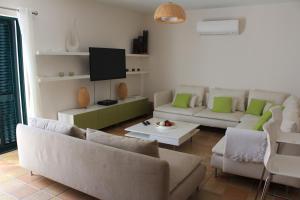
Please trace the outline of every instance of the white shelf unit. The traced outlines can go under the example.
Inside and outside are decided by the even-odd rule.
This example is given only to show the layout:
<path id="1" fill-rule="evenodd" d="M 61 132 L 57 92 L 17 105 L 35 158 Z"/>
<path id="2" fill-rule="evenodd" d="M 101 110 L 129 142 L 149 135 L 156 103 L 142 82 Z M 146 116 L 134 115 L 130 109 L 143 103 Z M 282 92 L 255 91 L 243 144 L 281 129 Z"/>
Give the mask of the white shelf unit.
<path id="1" fill-rule="evenodd" d="M 37 51 L 36 54 L 38 56 L 89 56 L 89 52 L 71 52 L 55 51 Z M 127 57 L 146 58 L 149 57 L 149 54 L 126 54 Z"/>
<path id="2" fill-rule="evenodd" d="M 62 52 L 58 51 L 38 51 L 37 50 L 36 55 L 41 56 L 89 56 L 89 52 L 66 52 L 60 51 Z"/>
<path id="3" fill-rule="evenodd" d="M 147 71 L 137 71 L 135 72 L 126 72 L 126 75 L 138 75 L 146 74 L 150 73 Z"/>
<path id="4" fill-rule="evenodd" d="M 39 76 L 38 78 L 38 82 L 40 83 L 53 82 L 62 81 L 77 80 L 81 80 L 90 79 L 90 74 L 85 74 L 87 75 L 82 75 L 66 76 L 62 77 L 56 76 Z M 78 56 L 87 57 L 90 55 L 89 52 L 71 52 L 56 50 L 40 50 L 36 52 L 36 56 Z M 144 83 L 144 75 L 149 73 L 146 71 L 137 71 L 135 72 L 126 72 L 126 75 L 139 75 L 141 76 L 140 81 L 141 88 L 140 95 L 142 96 L 144 92 L 143 93 Z M 144 59 L 149 57 L 149 54 L 125 54 L 128 59 L 132 58 L 133 59 Z"/>
<path id="5" fill-rule="evenodd" d="M 49 77 L 38 77 L 38 82 L 51 82 L 62 81 L 73 80 L 88 79 L 90 78 L 90 75 L 75 75 L 73 76 L 67 76 L 61 77 L 57 76 Z"/>
<path id="6" fill-rule="evenodd" d="M 67 76 L 61 77 L 57 76 L 47 77 L 46 76 L 42 77 L 38 77 L 38 82 L 42 83 L 43 82 L 51 82 L 62 81 L 75 80 L 86 79 L 90 79 L 90 75 L 88 74 L 86 75 L 81 75 Z M 126 72 L 126 75 L 139 75 L 148 74 L 148 72 L 146 71 L 141 71 L 139 72 Z"/>

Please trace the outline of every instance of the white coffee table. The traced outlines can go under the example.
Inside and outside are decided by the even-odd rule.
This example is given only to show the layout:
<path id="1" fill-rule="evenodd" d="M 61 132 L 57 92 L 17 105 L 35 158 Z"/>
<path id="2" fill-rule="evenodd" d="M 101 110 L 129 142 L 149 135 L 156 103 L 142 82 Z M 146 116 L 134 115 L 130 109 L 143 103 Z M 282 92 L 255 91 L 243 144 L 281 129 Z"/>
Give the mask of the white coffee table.
<path id="1" fill-rule="evenodd" d="M 185 122 L 173 121 L 171 122 L 175 122 L 175 127 L 171 129 L 167 130 L 160 130 L 153 124 L 164 120 L 164 119 L 153 118 L 148 120 L 151 124 L 151 125 L 146 126 L 142 123 L 137 124 L 126 129 L 125 130 L 130 132 L 125 135 L 125 136 L 143 139 L 146 140 L 156 140 L 160 143 L 168 144 L 170 145 L 179 146 L 186 141 L 192 138 L 199 130 L 200 129 L 196 129 L 201 125 L 199 124 L 189 123 Z"/>

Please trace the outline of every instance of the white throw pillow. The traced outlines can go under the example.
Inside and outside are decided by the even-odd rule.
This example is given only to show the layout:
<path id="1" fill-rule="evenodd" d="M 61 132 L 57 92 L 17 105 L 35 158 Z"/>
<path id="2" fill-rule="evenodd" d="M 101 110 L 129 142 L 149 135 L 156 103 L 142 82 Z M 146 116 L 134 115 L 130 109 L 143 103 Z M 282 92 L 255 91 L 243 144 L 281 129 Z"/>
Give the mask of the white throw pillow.
<path id="1" fill-rule="evenodd" d="M 286 109 L 285 107 L 282 114 L 283 122 L 283 126 L 281 126 L 281 129 L 283 129 L 285 133 L 286 132 L 300 132 L 300 126 L 299 115 L 299 111 L 300 110 L 288 107 Z M 292 125 L 290 125 L 294 123 L 296 126 L 296 128 L 295 129 Z M 287 127 L 292 127 L 294 128 L 292 128 L 288 129 Z"/>
<path id="2" fill-rule="evenodd" d="M 205 96 L 205 104 L 208 109 L 209 107 L 208 103 L 209 105 L 209 99 L 210 95 L 208 91 Z"/>
<path id="3" fill-rule="evenodd" d="M 189 106 L 191 108 L 195 108 L 196 106 L 197 101 L 198 97 L 195 95 L 193 95 L 190 101 Z"/>
<path id="4" fill-rule="evenodd" d="M 224 96 L 233 97 L 233 101 L 234 99 L 236 100 L 236 104 L 234 108 L 234 111 L 237 111 L 236 110 L 244 112 L 245 110 L 245 103 L 246 91 L 244 90 L 227 89 L 219 88 L 211 88 L 208 95 L 208 101 L 207 105 L 210 110 L 211 108 L 212 110 L 214 97 Z"/>
<path id="5" fill-rule="evenodd" d="M 272 102 L 277 105 L 281 105 L 284 101 L 286 99 L 287 95 L 286 93 L 277 92 L 262 90 L 254 89 L 256 90 L 250 90 L 249 94 L 248 103 L 248 107 L 252 99 L 258 99 L 265 100 L 271 102 Z"/>
<path id="6" fill-rule="evenodd" d="M 297 107 L 298 109 L 299 105 L 299 101 L 298 97 L 292 95 L 290 96 L 283 102 L 283 106 L 286 108 L 293 107 L 293 108 Z"/>
<path id="7" fill-rule="evenodd" d="M 238 99 L 239 98 L 233 97 L 232 98 L 232 112 L 233 112 L 237 111 Z"/>
<path id="8" fill-rule="evenodd" d="M 270 109 L 273 105 L 273 103 L 269 102 L 267 102 L 263 110 L 263 114 L 270 110 Z"/>
<path id="9" fill-rule="evenodd" d="M 288 120 L 283 120 L 281 126 L 281 131 L 285 133 L 297 132 L 297 126 L 296 122 Z"/>
<path id="10" fill-rule="evenodd" d="M 55 120 L 40 118 L 29 118 L 28 125 L 31 127 L 33 127 L 46 130 L 49 131 L 63 134 L 68 135 L 70 135 L 72 130 L 72 127 L 74 127 L 70 124 L 63 123 L 59 121 Z"/>
<path id="11" fill-rule="evenodd" d="M 173 101 L 173 103 L 176 97 L 176 94 L 181 93 L 186 93 L 191 94 L 197 96 L 196 106 L 199 107 L 197 106 L 202 106 L 203 98 L 205 90 L 205 88 L 201 86 L 191 86 L 184 85 L 180 86 L 175 89 Z"/>

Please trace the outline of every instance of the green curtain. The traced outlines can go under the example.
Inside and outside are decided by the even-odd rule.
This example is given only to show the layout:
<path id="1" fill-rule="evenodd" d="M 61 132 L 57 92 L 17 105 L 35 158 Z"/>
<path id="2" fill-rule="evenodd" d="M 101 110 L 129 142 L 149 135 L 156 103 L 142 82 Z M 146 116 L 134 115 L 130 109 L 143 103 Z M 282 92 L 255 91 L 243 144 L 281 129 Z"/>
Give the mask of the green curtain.
<path id="1" fill-rule="evenodd" d="M 13 18 L 5 17 L 0 17 L 0 140 L 1 138 L 0 147 L 0 152 L 7 151 L 11 149 L 16 148 L 16 127 L 17 123 L 26 123 L 27 121 L 25 105 L 26 105 L 24 91 L 24 78 L 23 69 L 21 40 L 21 36 L 17 19 Z"/>

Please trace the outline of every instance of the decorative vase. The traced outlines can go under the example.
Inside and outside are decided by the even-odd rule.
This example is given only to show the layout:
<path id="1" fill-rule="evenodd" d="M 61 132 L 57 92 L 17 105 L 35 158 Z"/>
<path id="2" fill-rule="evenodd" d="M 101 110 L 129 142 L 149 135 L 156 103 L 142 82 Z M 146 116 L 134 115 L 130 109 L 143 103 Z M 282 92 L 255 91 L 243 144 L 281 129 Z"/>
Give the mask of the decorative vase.
<path id="1" fill-rule="evenodd" d="M 81 87 L 78 92 L 78 98 L 77 96 L 78 103 L 81 109 L 82 108 L 87 108 L 90 103 L 90 98 L 89 93 L 86 87 Z"/>
<path id="2" fill-rule="evenodd" d="M 117 92 L 119 99 L 123 100 L 127 98 L 128 96 L 128 91 L 127 84 L 123 82 L 121 83 L 120 83 L 118 87 Z"/>
<path id="3" fill-rule="evenodd" d="M 69 32 L 66 38 L 66 50 L 69 52 L 78 52 L 79 50 L 79 38 L 77 30 L 76 21 L 77 20 L 74 20 L 72 29 Z"/>

